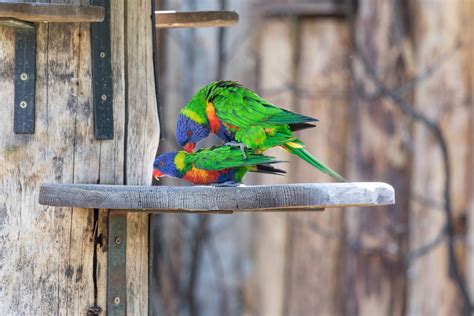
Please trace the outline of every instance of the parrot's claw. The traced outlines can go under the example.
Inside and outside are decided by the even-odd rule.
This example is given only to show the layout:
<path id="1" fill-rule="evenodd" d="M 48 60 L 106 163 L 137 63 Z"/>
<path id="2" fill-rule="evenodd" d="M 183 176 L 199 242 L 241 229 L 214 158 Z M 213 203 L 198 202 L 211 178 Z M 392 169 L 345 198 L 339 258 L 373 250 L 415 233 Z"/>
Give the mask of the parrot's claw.
<path id="1" fill-rule="evenodd" d="M 235 181 L 225 181 L 227 182 L 219 183 L 212 184 L 212 186 L 217 187 L 236 187 L 240 185 L 240 183 Z"/>
<path id="2" fill-rule="evenodd" d="M 234 141 L 231 141 L 224 144 L 225 146 L 238 147 L 241 149 L 242 155 L 244 159 L 247 159 L 247 156 L 245 152 L 246 147 L 245 144 Z"/>

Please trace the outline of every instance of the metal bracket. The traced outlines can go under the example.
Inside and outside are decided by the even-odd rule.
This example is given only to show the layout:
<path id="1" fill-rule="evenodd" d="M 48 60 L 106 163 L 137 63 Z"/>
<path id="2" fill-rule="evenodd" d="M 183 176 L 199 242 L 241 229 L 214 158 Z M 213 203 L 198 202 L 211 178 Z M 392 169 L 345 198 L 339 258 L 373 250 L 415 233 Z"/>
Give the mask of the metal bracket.
<path id="1" fill-rule="evenodd" d="M 107 315 L 117 316 L 122 315 L 126 315 L 127 308 L 126 299 L 126 252 L 127 230 L 127 213 L 118 211 L 110 211 L 109 216 L 108 241 L 108 261 L 107 284 Z"/>
<path id="2" fill-rule="evenodd" d="M 14 110 L 14 133 L 19 134 L 34 134 L 35 128 L 35 95 L 36 61 L 36 29 L 35 24 L 14 19 L 1 19 L 0 24 L 7 26 L 14 27 L 16 31 L 15 50 L 15 78 L 14 83 L 15 87 Z"/>
<path id="3" fill-rule="evenodd" d="M 14 118 L 14 132 L 17 134 L 34 134 L 35 130 L 35 94 L 36 60 L 36 28 L 33 24 L 27 23 L 23 23 L 29 26 L 16 28 L 15 59 L 15 85 Z"/>
<path id="4" fill-rule="evenodd" d="M 104 7 L 105 13 L 103 22 L 95 23 L 91 23 L 91 40 L 92 62 L 93 101 L 94 117 L 95 135 L 96 139 L 103 140 L 108 140 L 113 139 L 114 135 L 113 108 L 113 84 L 112 77 L 111 54 L 110 21 L 110 0 L 92 0 L 90 4 Z"/>

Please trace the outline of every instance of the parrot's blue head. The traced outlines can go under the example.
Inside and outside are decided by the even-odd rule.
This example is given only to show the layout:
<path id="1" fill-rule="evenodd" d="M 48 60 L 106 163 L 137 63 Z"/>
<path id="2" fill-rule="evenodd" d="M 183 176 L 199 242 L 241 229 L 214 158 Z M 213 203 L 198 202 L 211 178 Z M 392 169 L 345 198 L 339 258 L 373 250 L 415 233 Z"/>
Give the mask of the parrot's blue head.
<path id="1" fill-rule="evenodd" d="M 182 146 L 185 151 L 190 153 L 194 150 L 196 143 L 205 138 L 209 135 L 210 131 L 208 124 L 204 125 L 199 124 L 194 120 L 181 113 L 180 113 L 177 120 L 176 139 L 179 145 Z"/>
<path id="2" fill-rule="evenodd" d="M 173 150 L 173 152 L 164 153 L 157 157 L 156 158 L 153 165 L 153 175 L 155 179 L 159 180 L 160 177 L 164 176 L 168 176 L 177 178 L 181 178 L 183 174 L 176 168 L 175 159 L 177 152 Z"/>

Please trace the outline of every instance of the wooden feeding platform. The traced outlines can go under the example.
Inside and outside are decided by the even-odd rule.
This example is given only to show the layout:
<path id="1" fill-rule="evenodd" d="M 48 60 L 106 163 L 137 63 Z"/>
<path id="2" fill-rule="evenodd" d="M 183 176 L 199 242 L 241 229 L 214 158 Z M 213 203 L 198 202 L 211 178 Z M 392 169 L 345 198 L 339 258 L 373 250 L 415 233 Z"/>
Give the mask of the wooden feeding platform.
<path id="1" fill-rule="evenodd" d="M 61 207 L 73 207 L 79 210 L 98 209 L 108 210 L 107 254 L 109 266 L 107 273 L 107 309 L 109 315 L 126 315 L 127 306 L 127 241 L 130 237 L 127 231 L 128 213 L 164 213 L 231 214 L 237 212 L 273 212 L 322 211 L 327 208 L 358 206 L 373 206 L 395 204 L 394 189 L 388 184 L 376 182 L 361 183 L 321 183 L 264 185 L 229 187 L 197 186 L 152 186 L 81 184 L 41 184 L 38 202 L 43 205 Z"/>
<path id="2" fill-rule="evenodd" d="M 184 212 L 217 213 L 276 211 L 321 211 L 327 208 L 359 206 L 369 206 L 386 205 L 395 203 L 394 189 L 388 184 L 376 182 L 360 182 L 358 183 L 324 183 L 261 185 L 230 187 L 196 186 L 133 186 L 111 185 L 69 184 L 43 184 L 40 189 L 39 203 L 43 205 L 67 207 L 96 208 L 137 212 L 162 213 L 180 213 Z"/>

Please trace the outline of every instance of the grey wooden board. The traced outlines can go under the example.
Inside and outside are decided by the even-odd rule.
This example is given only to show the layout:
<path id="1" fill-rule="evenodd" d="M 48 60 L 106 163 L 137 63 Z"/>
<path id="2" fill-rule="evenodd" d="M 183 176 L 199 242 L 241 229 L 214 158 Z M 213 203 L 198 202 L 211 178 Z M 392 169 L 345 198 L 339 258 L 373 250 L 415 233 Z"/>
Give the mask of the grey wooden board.
<path id="1" fill-rule="evenodd" d="M 268 185 L 229 187 L 195 186 L 186 187 L 172 186 L 133 186 L 111 185 L 71 184 L 42 184 L 40 189 L 39 203 L 43 205 L 58 206 L 71 206 L 83 208 L 96 208 L 119 209 L 134 211 L 162 212 L 201 211 L 207 212 L 232 211 L 242 212 L 249 211 L 268 211 L 315 210 L 334 207 L 387 205 L 396 203 L 394 189 L 388 184 L 376 182 L 359 183 L 319 183 Z"/>

